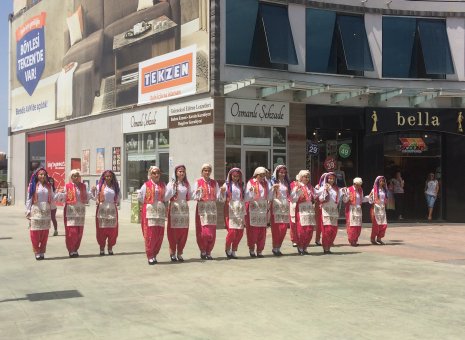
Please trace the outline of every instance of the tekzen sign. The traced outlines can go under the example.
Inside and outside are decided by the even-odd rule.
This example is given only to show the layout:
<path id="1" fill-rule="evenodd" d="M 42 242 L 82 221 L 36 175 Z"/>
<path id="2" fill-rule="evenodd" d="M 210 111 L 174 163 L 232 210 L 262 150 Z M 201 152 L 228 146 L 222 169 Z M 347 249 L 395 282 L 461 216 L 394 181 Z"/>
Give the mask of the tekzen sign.
<path id="1" fill-rule="evenodd" d="M 129 133 L 149 131 L 160 130 L 167 129 L 167 118 L 168 110 L 167 106 L 163 106 L 139 111 L 125 113 L 122 117 L 122 127 L 123 133 Z"/>
<path id="2" fill-rule="evenodd" d="M 457 109 L 432 109 L 390 108 L 374 108 L 367 109 L 365 118 L 367 134 L 371 134 L 411 130 L 423 130 L 463 134 L 463 112 Z"/>
<path id="3" fill-rule="evenodd" d="M 283 126 L 289 126 L 289 103 L 253 100 L 232 99 L 228 98 L 225 101 L 225 123 L 252 125 Z"/>

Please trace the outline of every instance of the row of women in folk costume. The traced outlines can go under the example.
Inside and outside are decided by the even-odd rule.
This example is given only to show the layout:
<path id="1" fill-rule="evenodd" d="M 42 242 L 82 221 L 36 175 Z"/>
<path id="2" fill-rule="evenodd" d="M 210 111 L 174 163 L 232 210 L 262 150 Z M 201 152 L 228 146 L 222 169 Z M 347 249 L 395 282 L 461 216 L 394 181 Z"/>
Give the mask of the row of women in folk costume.
<path id="1" fill-rule="evenodd" d="M 192 200 L 198 200 L 196 211 L 196 236 L 202 259 L 212 259 L 211 255 L 216 239 L 216 201 L 221 199 L 221 193 L 225 192 L 225 188 L 220 189 L 216 181 L 210 178 L 212 166 L 204 163 L 201 170 L 202 177 L 197 180 L 192 187 L 187 179 L 185 165 L 175 166 L 173 179 L 166 185 L 160 180 L 161 172 L 157 166 L 150 166 L 148 173 L 148 180 L 139 191 L 139 200 L 142 204 L 141 213 L 141 223 L 142 231 L 145 241 L 145 248 L 149 266 L 157 263 L 157 256 L 160 250 L 164 236 L 165 218 L 167 217 L 167 234 L 171 261 L 178 261 L 183 262 L 183 252 L 187 239 L 189 227 L 189 209 L 187 201 Z M 165 210 L 165 202 L 169 202 L 167 214 Z"/>
<path id="2" fill-rule="evenodd" d="M 78 252 L 83 235 L 86 209 L 86 204 L 92 199 L 97 201 L 96 213 L 96 236 L 100 249 L 100 255 L 104 255 L 104 249 L 107 244 L 108 255 L 113 255 L 113 247 L 116 243 L 118 232 L 118 217 L 117 206 L 120 200 L 120 189 L 114 173 L 109 170 L 103 171 L 97 187 L 93 186 L 89 191 L 83 182 L 82 184 L 79 170 L 72 170 L 70 174 L 70 180 L 60 192 L 55 193 L 51 184 L 51 180 L 44 168 L 39 168 L 33 174 L 29 183 L 26 205 L 26 216 L 29 220 L 30 236 L 36 260 L 44 260 L 51 219 L 51 208 L 57 202 L 65 203 L 64 210 L 65 241 L 69 256 L 73 258 L 79 256 Z"/>
<path id="3" fill-rule="evenodd" d="M 358 246 L 358 240 L 361 234 L 362 220 L 362 210 L 361 205 L 365 202 L 372 204 L 370 212 L 372 223 L 371 244 L 384 244 L 382 239 L 385 235 L 387 224 L 385 205 L 387 201 L 387 187 L 385 178 L 379 175 L 375 180 L 373 188 L 368 196 L 363 196 L 362 183 L 362 179 L 358 177 L 354 178 L 353 182 L 353 186 L 346 188 L 338 188 L 336 185 L 336 176 L 334 172 L 329 172 L 322 175 L 315 191 L 319 195 L 317 212 L 319 213 L 318 223 L 322 233 L 322 244 L 324 253 L 331 253 L 330 249 L 335 239 L 338 228 L 338 219 L 339 215 L 338 206 L 339 201 L 342 199 L 345 204 L 346 228 L 347 228 L 348 240 L 351 246 Z"/>

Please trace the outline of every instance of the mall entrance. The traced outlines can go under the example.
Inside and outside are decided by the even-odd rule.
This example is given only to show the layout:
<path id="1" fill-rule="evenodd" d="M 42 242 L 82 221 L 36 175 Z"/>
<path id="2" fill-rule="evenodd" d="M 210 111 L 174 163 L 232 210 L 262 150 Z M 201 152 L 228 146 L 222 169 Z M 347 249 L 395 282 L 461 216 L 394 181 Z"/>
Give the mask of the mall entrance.
<path id="1" fill-rule="evenodd" d="M 384 161 L 385 167 L 384 172 L 389 182 L 399 170 L 404 181 L 404 205 L 402 214 L 405 219 L 419 221 L 427 220 L 427 209 L 424 191 L 427 177 L 429 173 L 433 172 L 440 185 L 440 187 L 433 213 L 433 219 L 443 219 L 443 204 L 441 201 L 441 194 L 442 190 L 441 181 L 441 134 L 407 133 L 403 134 L 394 134 L 385 136 L 385 154 Z M 396 220 L 400 212 L 398 210 L 389 212 L 391 219 Z"/>

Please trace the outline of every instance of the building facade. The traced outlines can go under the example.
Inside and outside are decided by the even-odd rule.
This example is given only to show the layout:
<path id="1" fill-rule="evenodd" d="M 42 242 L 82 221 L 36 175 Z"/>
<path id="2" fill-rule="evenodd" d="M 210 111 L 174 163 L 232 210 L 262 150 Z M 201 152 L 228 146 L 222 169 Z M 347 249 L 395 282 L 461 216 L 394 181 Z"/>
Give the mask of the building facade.
<path id="1" fill-rule="evenodd" d="M 465 188 L 456 185 L 458 176 L 463 170 L 465 139 L 463 132 L 465 61 L 465 4 L 440 1 L 333 1 L 183 0 L 155 1 L 148 6 L 139 1 L 96 0 L 64 1 L 59 5 L 50 0 L 43 0 L 24 8 L 24 1 L 15 1 L 15 13 L 11 18 L 10 71 L 10 170 L 17 193 L 24 192 L 29 173 L 42 164 L 63 184 L 70 169 L 80 168 L 85 181 L 94 184 L 103 169 L 113 169 L 120 181 L 126 201 L 144 182 L 148 166 L 157 164 L 168 181 L 176 164 L 185 163 L 190 181 L 199 176 L 201 164 L 208 162 L 214 165 L 214 177 L 222 181 L 231 167 L 240 166 L 248 179 L 256 166 L 274 167 L 286 163 L 292 176 L 305 167 L 311 170 L 313 183 L 325 171 L 336 170 L 340 185 L 350 185 L 355 176 L 363 176 L 365 191 L 369 191 L 376 176 L 382 174 L 389 178 L 397 171 L 401 171 L 405 180 L 406 218 L 419 220 L 426 217 L 424 187 L 427 174 L 432 171 L 442 183 L 435 218 L 464 223 Z"/>

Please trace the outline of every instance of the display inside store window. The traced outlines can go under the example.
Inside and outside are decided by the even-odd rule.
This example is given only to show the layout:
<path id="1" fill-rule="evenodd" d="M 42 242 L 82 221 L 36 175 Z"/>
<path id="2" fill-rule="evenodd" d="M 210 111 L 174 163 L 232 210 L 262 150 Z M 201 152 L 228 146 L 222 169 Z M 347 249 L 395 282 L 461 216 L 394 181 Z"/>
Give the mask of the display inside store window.
<path id="1" fill-rule="evenodd" d="M 229 171 L 229 170 L 235 167 L 241 168 L 241 149 L 239 148 L 227 148 L 226 151 L 226 159 L 225 174 L 226 176 Z"/>
<path id="2" fill-rule="evenodd" d="M 161 147 L 168 147 L 169 145 L 169 134 L 167 131 L 163 131 L 158 133 L 158 146 Z"/>
<path id="3" fill-rule="evenodd" d="M 275 128 L 277 127 L 273 128 L 273 145 L 276 146 L 285 146 L 286 144 L 286 128 Z"/>

